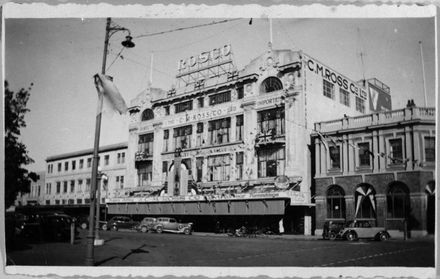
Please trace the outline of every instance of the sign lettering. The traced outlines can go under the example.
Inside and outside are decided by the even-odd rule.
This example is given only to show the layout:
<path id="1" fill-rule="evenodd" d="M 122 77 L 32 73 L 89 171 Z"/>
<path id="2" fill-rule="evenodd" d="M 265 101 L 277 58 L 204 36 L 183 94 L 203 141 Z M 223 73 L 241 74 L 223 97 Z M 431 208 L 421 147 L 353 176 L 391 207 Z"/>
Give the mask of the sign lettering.
<path id="1" fill-rule="evenodd" d="M 228 57 L 231 53 L 231 46 L 229 45 L 224 45 L 224 46 L 220 48 L 216 48 L 210 51 L 207 51 L 203 52 L 197 56 L 192 56 L 186 59 L 181 59 L 178 63 L 178 71 L 188 71 L 197 66 L 197 65 L 201 65 L 211 61 L 212 62 L 214 62 L 219 59 Z"/>

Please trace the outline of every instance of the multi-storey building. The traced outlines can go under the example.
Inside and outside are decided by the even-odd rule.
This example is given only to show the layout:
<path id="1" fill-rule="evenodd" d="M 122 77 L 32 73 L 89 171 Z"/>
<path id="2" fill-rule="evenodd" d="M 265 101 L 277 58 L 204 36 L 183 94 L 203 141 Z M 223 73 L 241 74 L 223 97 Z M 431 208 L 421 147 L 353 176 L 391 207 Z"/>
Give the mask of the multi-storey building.
<path id="1" fill-rule="evenodd" d="M 80 151 L 56 155 L 47 157 L 46 162 L 47 170 L 45 174 L 45 181 L 40 190 L 40 205 L 54 208 L 87 208 L 90 203 L 91 171 L 93 152 L 93 148 Z M 105 198 L 117 195 L 119 191 L 124 191 L 124 182 L 126 178 L 126 163 L 127 143 L 120 143 L 101 147 L 99 151 L 99 169 L 101 173 L 105 175 L 101 181 L 101 203 L 105 203 Z"/>
<path id="2" fill-rule="evenodd" d="M 410 237 L 433 233 L 435 222 L 435 187 L 435 108 L 419 108 L 409 102 L 408 108 L 354 117 L 348 117 L 314 124 L 316 132 L 312 136 L 315 157 L 316 221 L 317 233 L 322 233 L 323 222 L 331 220 L 342 220 L 365 219 L 379 226 L 385 226 L 393 236 L 402 236 L 403 231 L 408 231 Z"/>
<path id="3" fill-rule="evenodd" d="M 45 180 L 45 171 L 35 173 L 37 174 L 37 180 L 35 181 L 31 180 L 30 189 L 29 188 L 29 193 L 18 193 L 17 198 L 15 202 L 15 205 L 19 206 L 34 205 L 42 204 L 44 201 L 44 192 L 43 192 Z"/>
<path id="4" fill-rule="evenodd" d="M 253 225 L 281 224 L 287 232 L 311 234 L 313 205 L 311 195 L 311 184 L 310 135 L 314 122 L 341 117 L 345 114 L 353 116 L 362 115 L 369 112 L 367 90 L 368 84 L 354 82 L 300 51 L 269 49 L 240 70 L 235 67 L 230 45 L 179 61 L 176 86 L 168 91 L 151 88 L 141 93 L 132 101 L 129 109 L 131 117 L 127 155 L 127 191 L 131 192 L 132 197 L 124 196 L 107 200 L 109 214 L 172 215 L 211 227 L 214 222 L 232 226 L 246 223 Z"/>

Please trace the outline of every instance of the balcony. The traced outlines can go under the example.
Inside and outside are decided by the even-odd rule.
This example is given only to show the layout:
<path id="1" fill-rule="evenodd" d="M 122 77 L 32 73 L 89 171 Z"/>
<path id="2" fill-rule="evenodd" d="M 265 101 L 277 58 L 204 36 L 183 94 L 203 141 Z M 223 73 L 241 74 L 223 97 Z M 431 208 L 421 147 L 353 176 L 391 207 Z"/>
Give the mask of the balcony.
<path id="1" fill-rule="evenodd" d="M 346 129 L 353 129 L 379 125 L 413 121 L 435 121 L 435 108 L 424 108 L 414 107 L 412 108 L 407 108 L 365 115 L 354 117 L 348 117 L 330 121 L 315 123 L 315 130 L 321 132 L 333 132 Z"/>
<path id="2" fill-rule="evenodd" d="M 135 153 L 135 162 L 148 161 L 152 161 L 153 159 L 153 155 L 147 151 L 139 151 Z"/>
<path id="3" fill-rule="evenodd" d="M 268 129 L 270 130 L 260 132 L 256 135 L 255 146 L 256 148 L 260 148 L 265 146 L 281 144 L 285 144 L 285 136 L 279 133 L 274 129 Z"/>

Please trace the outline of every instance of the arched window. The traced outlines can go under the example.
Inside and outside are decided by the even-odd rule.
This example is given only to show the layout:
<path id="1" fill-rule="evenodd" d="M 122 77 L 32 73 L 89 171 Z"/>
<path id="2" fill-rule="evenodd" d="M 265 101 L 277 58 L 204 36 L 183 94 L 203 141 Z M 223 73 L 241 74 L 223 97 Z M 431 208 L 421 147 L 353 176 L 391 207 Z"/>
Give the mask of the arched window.
<path id="1" fill-rule="evenodd" d="M 345 219 L 345 200 L 344 195 L 345 195 L 344 191 L 341 187 L 334 185 L 329 188 L 327 192 L 327 218 L 332 219 Z"/>
<path id="2" fill-rule="evenodd" d="M 154 115 L 153 110 L 149 109 L 145 109 L 142 113 L 141 121 L 145 121 L 150 120 L 154 118 Z"/>
<path id="3" fill-rule="evenodd" d="M 282 83 L 279 78 L 273 77 L 267 77 L 262 83 L 260 88 L 260 92 L 263 93 L 268 93 L 276 91 L 283 89 Z"/>
<path id="4" fill-rule="evenodd" d="M 355 214 L 355 218 L 371 219 L 375 218 L 376 214 L 376 210 L 375 191 L 372 185 L 364 184 L 357 187 L 355 193 L 356 210 Z"/>
<path id="5" fill-rule="evenodd" d="M 404 184 L 396 183 L 397 184 L 392 184 L 389 188 L 387 195 L 387 218 L 407 218 L 409 211 L 409 193 L 408 189 Z"/>

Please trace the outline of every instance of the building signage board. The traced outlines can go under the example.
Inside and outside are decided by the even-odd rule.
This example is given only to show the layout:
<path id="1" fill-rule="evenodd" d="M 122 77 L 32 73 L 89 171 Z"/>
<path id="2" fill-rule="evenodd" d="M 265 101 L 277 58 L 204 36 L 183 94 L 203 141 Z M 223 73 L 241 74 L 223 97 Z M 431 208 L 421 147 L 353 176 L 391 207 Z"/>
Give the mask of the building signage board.
<path id="1" fill-rule="evenodd" d="M 256 103 L 257 108 L 262 107 L 268 106 L 275 105 L 282 103 L 282 101 L 281 94 L 278 96 L 272 96 L 269 98 L 258 100 Z"/>
<path id="2" fill-rule="evenodd" d="M 175 116 L 172 118 L 164 121 L 163 127 L 167 127 L 171 126 L 184 124 L 184 123 L 200 121 L 211 119 L 222 116 L 226 116 L 237 111 L 239 105 L 235 104 L 230 104 L 232 105 L 220 107 L 212 109 L 200 110 L 189 112 L 180 116 Z"/>
<path id="3" fill-rule="evenodd" d="M 355 82 L 350 80 L 344 76 L 338 73 L 319 62 L 309 57 L 305 56 L 305 60 L 306 68 L 311 72 L 315 74 L 320 76 L 330 82 L 351 93 L 364 99 L 368 98 L 367 97 L 366 91 L 362 88 Z"/>
<path id="4" fill-rule="evenodd" d="M 216 48 L 209 51 L 202 52 L 202 53 L 196 56 L 192 56 L 186 59 L 181 59 L 178 63 L 178 69 L 179 73 L 182 73 L 197 69 L 211 64 L 214 64 L 220 60 L 223 60 L 227 58 L 230 58 L 231 54 L 231 45 L 227 44 L 220 48 Z"/>
<path id="5" fill-rule="evenodd" d="M 289 191 L 281 191 L 253 193 L 237 193 L 233 195 L 227 194 L 219 194 L 197 195 L 166 196 L 146 197 L 136 197 L 116 198 L 112 198 L 106 199 L 106 203 L 129 203 L 152 202 L 181 202 L 188 201 L 186 202 L 197 201 L 213 201 L 236 200 L 240 200 L 247 199 L 251 200 L 260 199 L 279 199 L 281 198 L 290 199 L 290 205 L 299 205 L 310 204 L 305 193 L 297 191 L 287 190 Z"/>
<path id="6" fill-rule="evenodd" d="M 369 93 L 369 100 L 370 110 L 371 112 L 388 111 L 392 109 L 391 100 L 391 96 L 382 90 L 370 84 L 368 89 Z"/>

